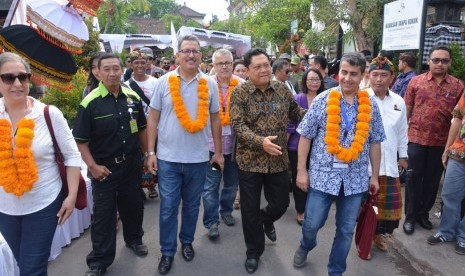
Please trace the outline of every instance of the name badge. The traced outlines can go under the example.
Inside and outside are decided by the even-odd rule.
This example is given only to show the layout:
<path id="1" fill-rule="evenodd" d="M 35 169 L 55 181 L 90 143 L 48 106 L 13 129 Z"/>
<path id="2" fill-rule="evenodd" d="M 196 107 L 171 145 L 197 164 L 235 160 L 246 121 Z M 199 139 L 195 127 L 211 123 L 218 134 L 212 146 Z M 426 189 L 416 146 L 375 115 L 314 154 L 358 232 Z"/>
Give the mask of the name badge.
<path id="1" fill-rule="evenodd" d="M 130 121 L 130 125 L 131 133 L 133 134 L 138 132 L 138 130 L 137 121 L 135 119 L 131 119 Z"/>
<path id="2" fill-rule="evenodd" d="M 348 164 L 344 162 L 341 160 L 340 160 L 335 156 L 334 155 L 333 162 L 333 168 L 338 169 L 344 169 L 348 168 Z"/>
<path id="3" fill-rule="evenodd" d="M 227 136 L 232 134 L 231 127 L 230 125 L 225 125 L 227 126 L 222 126 L 222 136 Z"/>

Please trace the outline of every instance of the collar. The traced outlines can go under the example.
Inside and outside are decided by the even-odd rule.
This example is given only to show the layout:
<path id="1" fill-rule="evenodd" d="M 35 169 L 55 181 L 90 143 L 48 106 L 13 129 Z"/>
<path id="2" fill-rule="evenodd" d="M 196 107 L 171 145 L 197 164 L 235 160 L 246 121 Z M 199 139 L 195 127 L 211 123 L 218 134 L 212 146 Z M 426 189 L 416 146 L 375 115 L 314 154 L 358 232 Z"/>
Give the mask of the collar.
<path id="1" fill-rule="evenodd" d="M 274 80 L 271 80 L 268 85 L 265 89 L 265 91 L 272 89 L 274 91 L 276 91 L 279 85 L 279 82 Z M 246 81 L 249 83 L 249 87 L 248 90 L 250 94 L 252 94 L 257 91 L 262 91 L 259 89 L 249 80 L 250 81 Z"/>
<path id="2" fill-rule="evenodd" d="M 98 87 L 98 90 L 97 90 L 101 97 L 103 98 L 110 94 L 111 94 L 101 80 Z M 120 84 L 119 89 L 119 95 L 123 94 L 127 96 L 127 93 L 122 88 Z"/>
<path id="3" fill-rule="evenodd" d="M 199 70 L 198 69 L 196 76 L 192 79 L 196 79 L 197 81 L 202 77 L 206 76 L 207 75 L 203 73 Z M 172 71 L 173 74 L 182 79 L 182 78 L 179 72 L 179 67 L 176 68 L 176 69 Z"/>
<path id="4" fill-rule="evenodd" d="M 452 82 L 451 77 L 447 72 L 444 78 L 444 81 L 448 83 L 451 83 Z M 429 81 L 433 80 L 433 76 L 431 72 L 429 70 L 426 74 L 426 79 Z"/>

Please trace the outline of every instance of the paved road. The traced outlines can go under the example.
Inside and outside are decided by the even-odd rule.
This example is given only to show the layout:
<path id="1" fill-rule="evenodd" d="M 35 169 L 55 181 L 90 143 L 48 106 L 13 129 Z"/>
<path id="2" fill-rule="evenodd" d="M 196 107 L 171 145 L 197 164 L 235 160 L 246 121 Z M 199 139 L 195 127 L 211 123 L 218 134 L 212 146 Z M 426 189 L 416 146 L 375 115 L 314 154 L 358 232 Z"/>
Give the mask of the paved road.
<path id="1" fill-rule="evenodd" d="M 286 213 L 275 225 L 277 233 L 277 240 L 275 244 L 267 239 L 265 251 L 260 260 L 259 267 L 255 275 L 327 275 L 326 266 L 335 230 L 334 221 L 335 206 L 333 206 L 327 222 L 318 237 L 318 245 L 313 251 L 309 253 L 307 266 L 297 269 L 292 266 L 292 260 L 294 252 L 298 245 L 301 234 L 300 226 L 296 223 L 292 195 L 291 193 L 291 205 Z M 240 218 L 240 212 L 236 211 L 232 214 L 236 219 L 236 226 L 230 227 L 221 224 L 220 237 L 215 243 L 209 240 L 200 218 L 197 226 L 196 239 L 193 244 L 196 251 L 195 259 L 189 263 L 185 262 L 178 252 L 175 257 L 173 266 L 169 275 L 216 275 L 220 276 L 239 275 L 248 275 L 244 269 L 245 249 Z M 159 199 L 153 200 L 149 199 L 145 206 L 144 228 L 145 232 L 144 241 L 150 250 L 148 256 L 141 258 L 134 255 L 124 244 L 121 229 L 118 234 L 116 259 L 105 275 L 112 276 L 122 276 L 132 275 L 137 276 L 158 275 L 157 267 L 158 261 L 161 256 L 159 249 L 158 221 Z M 376 275 L 419 275 L 396 251 L 391 249 L 387 252 L 382 252 L 376 249 L 371 250 L 373 257 L 371 261 L 366 261 L 359 259 L 353 246 L 348 258 L 348 268 L 345 276 Z M 70 246 L 64 249 L 62 254 L 55 260 L 49 263 L 49 276 L 73 276 L 83 275 L 87 269 L 85 258 L 91 248 L 90 233 L 88 229 L 80 238 L 74 240 Z"/>

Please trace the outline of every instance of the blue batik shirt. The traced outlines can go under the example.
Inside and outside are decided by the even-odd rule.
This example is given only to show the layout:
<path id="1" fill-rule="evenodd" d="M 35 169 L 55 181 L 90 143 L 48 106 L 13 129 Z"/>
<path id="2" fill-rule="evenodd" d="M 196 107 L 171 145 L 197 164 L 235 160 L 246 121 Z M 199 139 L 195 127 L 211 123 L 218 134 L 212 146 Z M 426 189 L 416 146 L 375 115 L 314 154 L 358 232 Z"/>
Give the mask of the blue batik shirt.
<path id="1" fill-rule="evenodd" d="M 372 109 L 369 136 L 363 147 L 358 159 L 349 163 L 347 168 L 334 168 L 335 156 L 327 152 L 324 140 L 326 132 L 327 114 L 326 114 L 328 95 L 331 90 L 326 90 L 314 99 L 311 106 L 296 131 L 302 136 L 312 140 L 312 147 L 309 172 L 310 186 L 315 189 L 333 195 L 338 195 L 342 184 L 344 184 L 344 196 L 352 195 L 368 191 L 369 185 L 369 176 L 368 172 L 369 160 L 369 144 L 374 143 L 380 143 L 385 140 L 385 135 L 381 115 L 375 100 L 370 96 Z M 345 124 L 343 119 L 341 123 L 339 139 L 344 147 L 350 147 L 354 137 L 357 111 L 357 97 L 352 105 L 346 102 L 342 96 L 341 101 L 341 110 L 344 104 L 347 116 L 353 122 L 344 140 Z M 340 87 L 335 88 L 340 92 Z"/>

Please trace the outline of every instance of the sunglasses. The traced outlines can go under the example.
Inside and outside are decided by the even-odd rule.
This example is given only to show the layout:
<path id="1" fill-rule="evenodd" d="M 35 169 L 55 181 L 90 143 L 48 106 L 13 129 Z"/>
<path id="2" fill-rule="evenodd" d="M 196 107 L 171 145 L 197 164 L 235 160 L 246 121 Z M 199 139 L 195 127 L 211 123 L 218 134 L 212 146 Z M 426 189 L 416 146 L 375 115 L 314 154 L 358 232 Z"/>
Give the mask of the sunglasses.
<path id="1" fill-rule="evenodd" d="M 440 63 L 445 64 L 449 64 L 450 60 L 451 59 L 445 59 L 447 58 L 442 59 L 438 58 L 434 58 L 430 60 L 432 61 L 431 62 L 434 64 L 438 64 Z"/>
<path id="2" fill-rule="evenodd" d="M 11 85 L 18 79 L 22 85 L 23 84 L 28 83 L 30 80 L 31 74 L 29 73 L 20 73 L 17 75 L 15 75 L 11 73 L 4 73 L 6 74 L 1 74 L 0 77 L 3 83 L 8 84 L 6 85 Z"/>

